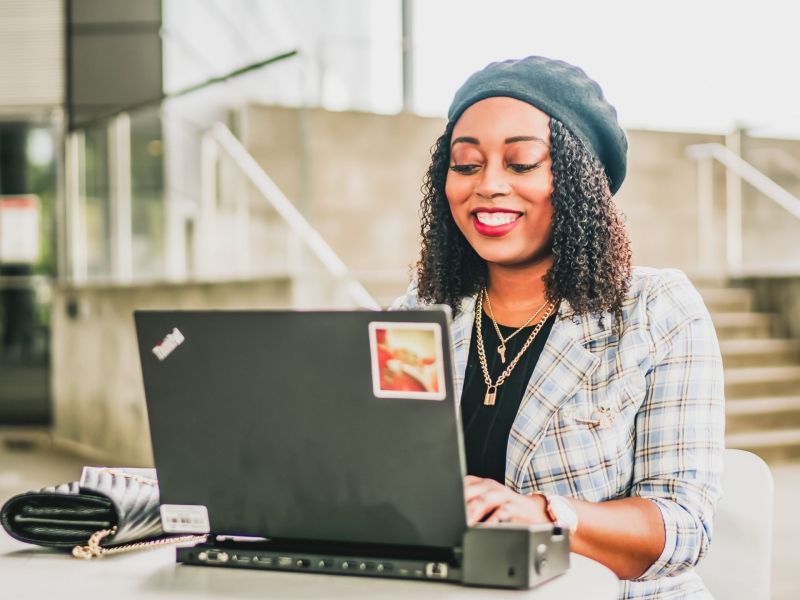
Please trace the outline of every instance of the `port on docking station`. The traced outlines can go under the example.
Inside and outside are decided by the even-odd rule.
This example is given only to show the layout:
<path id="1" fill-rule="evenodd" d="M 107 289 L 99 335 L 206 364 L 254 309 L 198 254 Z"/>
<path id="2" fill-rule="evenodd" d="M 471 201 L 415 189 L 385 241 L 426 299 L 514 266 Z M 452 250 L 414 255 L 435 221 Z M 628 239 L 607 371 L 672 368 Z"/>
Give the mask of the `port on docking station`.
<path id="1" fill-rule="evenodd" d="M 431 578 L 439 578 L 443 579 L 447 578 L 448 572 L 448 565 L 443 562 L 428 562 L 425 567 L 425 573 L 426 577 Z"/>

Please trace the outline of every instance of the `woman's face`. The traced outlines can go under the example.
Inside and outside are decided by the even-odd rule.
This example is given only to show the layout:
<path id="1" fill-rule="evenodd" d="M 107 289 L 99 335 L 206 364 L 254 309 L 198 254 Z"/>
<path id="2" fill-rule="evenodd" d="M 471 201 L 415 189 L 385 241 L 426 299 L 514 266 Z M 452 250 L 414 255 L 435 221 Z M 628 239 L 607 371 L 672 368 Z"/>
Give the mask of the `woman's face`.
<path id="1" fill-rule="evenodd" d="M 549 259 L 553 208 L 550 199 L 553 187 L 549 142 L 550 136 L 548 115 L 527 103 L 507 97 L 493 97 L 475 103 L 464 112 L 453 129 L 450 153 L 450 167 L 447 177 L 445 191 L 454 220 L 472 247 L 486 262 L 506 266 L 523 266 Z"/>

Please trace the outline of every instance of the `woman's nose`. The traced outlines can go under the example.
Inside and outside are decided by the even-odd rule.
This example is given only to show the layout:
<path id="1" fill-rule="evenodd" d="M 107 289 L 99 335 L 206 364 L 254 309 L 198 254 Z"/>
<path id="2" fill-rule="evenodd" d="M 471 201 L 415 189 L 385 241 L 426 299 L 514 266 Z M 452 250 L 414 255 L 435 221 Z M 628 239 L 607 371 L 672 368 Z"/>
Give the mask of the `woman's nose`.
<path id="1" fill-rule="evenodd" d="M 476 194 L 481 197 L 489 199 L 500 196 L 508 195 L 512 189 L 506 178 L 507 175 L 501 165 L 493 165 L 489 163 L 481 174 L 481 178 L 475 190 Z"/>

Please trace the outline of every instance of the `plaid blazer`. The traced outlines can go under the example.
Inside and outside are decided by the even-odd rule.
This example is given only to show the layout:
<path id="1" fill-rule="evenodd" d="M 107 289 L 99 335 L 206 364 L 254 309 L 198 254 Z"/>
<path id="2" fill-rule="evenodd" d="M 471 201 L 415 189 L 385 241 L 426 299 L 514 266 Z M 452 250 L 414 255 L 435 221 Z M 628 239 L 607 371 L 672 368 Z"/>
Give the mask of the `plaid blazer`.
<path id="1" fill-rule="evenodd" d="M 620 599 L 706 598 L 710 596 L 692 567 L 704 556 L 711 538 L 713 512 L 721 492 L 722 453 L 724 446 L 724 397 L 722 363 L 715 330 L 700 295 L 681 271 L 634 268 L 629 294 L 623 305 L 621 335 L 611 314 L 603 314 L 603 328 L 596 316 L 572 315 L 568 302 L 561 302 L 558 316 L 523 397 L 508 440 L 505 485 L 524 495 L 537 490 L 597 502 L 638 495 L 652 501 L 661 509 L 667 538 L 661 555 L 639 580 L 621 582 Z M 461 396 L 473 325 L 474 297 L 464 298 L 451 327 L 457 399 Z M 408 309 L 418 306 L 415 282 L 404 297 L 399 298 L 391 308 Z"/>

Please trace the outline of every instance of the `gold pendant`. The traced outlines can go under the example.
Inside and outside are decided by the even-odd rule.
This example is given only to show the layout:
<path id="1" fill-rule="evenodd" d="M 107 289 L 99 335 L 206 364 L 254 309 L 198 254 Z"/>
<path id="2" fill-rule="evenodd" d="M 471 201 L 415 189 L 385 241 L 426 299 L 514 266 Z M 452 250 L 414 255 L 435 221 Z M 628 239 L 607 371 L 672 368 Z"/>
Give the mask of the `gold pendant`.
<path id="1" fill-rule="evenodd" d="M 497 386 L 492 385 L 488 386 L 484 400 L 484 405 L 489 406 L 494 406 L 495 404 L 497 390 Z"/>
<path id="2" fill-rule="evenodd" d="M 498 346 L 497 350 L 499 355 L 500 355 L 501 361 L 504 365 L 506 359 L 505 358 L 506 345 L 502 344 Z"/>

